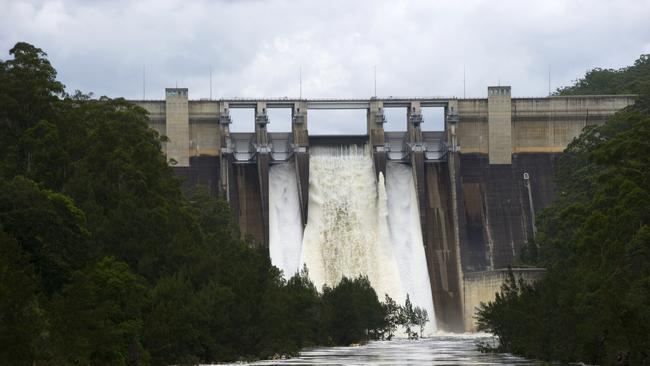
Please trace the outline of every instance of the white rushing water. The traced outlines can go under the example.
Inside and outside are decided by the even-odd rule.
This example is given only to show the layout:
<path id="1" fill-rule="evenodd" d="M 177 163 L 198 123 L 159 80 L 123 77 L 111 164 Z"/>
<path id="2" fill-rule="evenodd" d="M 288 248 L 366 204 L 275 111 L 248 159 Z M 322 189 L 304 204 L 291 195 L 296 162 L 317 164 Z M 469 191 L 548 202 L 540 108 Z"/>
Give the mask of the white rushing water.
<path id="1" fill-rule="evenodd" d="M 303 231 L 301 220 L 299 197 L 295 166 L 291 163 L 272 165 L 269 172 L 269 250 L 272 263 L 283 271 L 284 276 L 288 279 L 296 273 L 300 266 L 301 247 Z"/>
<path id="2" fill-rule="evenodd" d="M 319 289 L 325 284 L 332 286 L 338 283 L 342 276 L 353 277 L 366 275 L 382 300 L 385 293 L 400 302 L 404 301 L 397 266 L 390 242 L 387 224 L 386 195 L 383 182 L 377 183 L 371 158 L 366 150 L 354 147 L 312 148 L 310 159 L 309 214 L 304 234 L 301 263 L 306 263 L 311 279 Z"/>
<path id="3" fill-rule="evenodd" d="M 390 163 L 387 168 L 387 183 L 382 176 L 376 178 L 372 159 L 368 150 L 354 147 L 315 147 L 310 150 L 309 212 L 307 224 L 303 234 L 301 224 L 295 171 L 292 164 L 273 165 L 270 172 L 269 208 L 270 250 L 272 262 L 284 271 L 286 277 L 293 275 L 303 263 L 307 265 L 310 277 L 319 290 L 324 285 L 332 286 L 337 284 L 343 276 L 354 277 L 366 275 L 382 301 L 386 293 L 399 303 L 403 304 L 408 293 L 414 305 L 426 309 L 431 319 L 424 332 L 431 335 L 435 330 L 435 318 L 420 225 L 416 193 L 410 166 Z"/>
<path id="4" fill-rule="evenodd" d="M 431 293 L 430 283 L 420 222 L 417 196 L 411 166 L 397 163 L 388 163 L 387 168 L 386 188 L 388 199 L 388 223 L 391 241 L 398 265 L 400 278 L 404 291 L 409 294 L 411 299 L 414 304 L 427 310 L 430 320 L 426 330 L 431 333 L 436 329 L 434 309 Z"/>

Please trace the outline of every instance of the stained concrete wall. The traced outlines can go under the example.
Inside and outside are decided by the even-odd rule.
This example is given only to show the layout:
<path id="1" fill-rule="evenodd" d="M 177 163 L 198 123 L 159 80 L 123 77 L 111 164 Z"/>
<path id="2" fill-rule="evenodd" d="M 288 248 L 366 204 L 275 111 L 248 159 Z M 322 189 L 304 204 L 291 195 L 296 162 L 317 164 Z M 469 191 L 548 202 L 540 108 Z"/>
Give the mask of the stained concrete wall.
<path id="1" fill-rule="evenodd" d="M 436 320 L 439 328 L 449 331 L 464 331 L 464 326 L 461 321 L 462 296 L 460 278 L 459 257 L 455 223 L 452 185 L 454 182 L 449 173 L 454 171 L 447 164 L 453 164 L 453 161 L 448 163 L 425 163 L 426 221 L 423 227 L 423 236 L 433 300 L 436 311 Z"/>
<path id="2" fill-rule="evenodd" d="M 166 150 L 168 160 L 174 160 L 176 167 L 189 167 L 189 123 L 188 100 L 188 90 L 185 88 L 168 88 L 166 91 L 165 110 L 166 122 L 166 134 L 169 139 Z"/>
<path id="3" fill-rule="evenodd" d="M 503 268 L 519 261 L 522 248 L 532 239 L 533 233 L 528 191 L 524 183 L 523 174 L 529 173 L 534 209 L 540 210 L 549 205 L 555 196 L 553 174 L 556 162 L 559 157 L 558 153 L 525 153 L 513 155 L 512 165 L 490 165 L 487 154 L 461 154 L 458 178 L 460 182 L 459 225 L 462 237 L 460 241 L 462 267 L 465 272 L 480 271 Z"/>
<path id="4" fill-rule="evenodd" d="M 159 135 L 166 135 L 166 106 L 164 102 L 160 101 L 131 101 L 135 104 L 147 111 L 150 121 L 149 123 L 151 127 L 159 133 Z M 166 143 L 163 143 L 162 149 L 166 154 Z"/>
<path id="5" fill-rule="evenodd" d="M 194 101 L 189 104 L 188 113 L 189 111 L 189 156 L 215 156 L 219 155 L 220 145 L 219 104 L 212 101 Z"/>
<path id="6" fill-rule="evenodd" d="M 252 245 L 264 246 L 266 236 L 263 215 L 262 216 L 263 208 L 260 192 L 260 182 L 258 178 L 258 172 L 256 164 L 233 164 L 234 184 L 231 188 L 231 199 L 230 203 L 238 221 L 240 229 L 244 237 L 249 240 Z"/>
<path id="7" fill-rule="evenodd" d="M 584 127 L 588 125 L 603 124 L 608 118 L 619 110 L 634 103 L 635 96 L 616 95 L 618 96 L 565 96 L 538 98 L 513 98 L 510 103 L 511 115 L 510 132 L 505 124 L 498 124 L 497 130 L 493 129 L 493 139 L 510 134 L 511 152 L 561 152 L 572 139 L 579 135 Z M 489 114 L 490 95 L 487 99 L 457 99 L 457 107 L 459 118 L 457 129 L 457 138 L 461 153 L 490 153 L 490 129 Z M 501 103 L 503 99 L 494 99 L 495 103 Z M 496 146 L 493 142 L 493 154 Z"/>
<path id="8" fill-rule="evenodd" d="M 457 101 L 457 108 L 459 119 L 456 129 L 457 138 L 457 142 L 462 153 L 479 153 L 488 154 L 488 103 L 487 99 L 462 99 Z"/>
<path id="9" fill-rule="evenodd" d="M 509 86 L 488 87 L 488 153 L 490 164 L 511 164 L 512 143 L 511 132 L 512 132 L 511 119 L 512 104 L 511 101 L 511 91 Z"/>
<path id="10" fill-rule="evenodd" d="M 508 269 L 499 269 L 499 270 L 465 273 L 463 280 L 463 295 L 464 299 L 463 318 L 466 325 L 466 331 L 471 332 L 476 331 L 476 323 L 475 319 L 476 311 L 481 302 L 488 302 L 495 299 L 496 295 L 499 291 L 507 276 Z M 517 279 L 521 278 L 529 283 L 539 279 L 543 276 L 544 270 L 537 268 L 513 268 L 513 273 Z"/>
<path id="11" fill-rule="evenodd" d="M 512 108 L 513 152 L 561 152 L 572 139 L 580 134 L 584 127 L 591 125 L 596 125 L 605 123 L 608 117 L 617 111 L 634 103 L 634 98 L 630 96 L 567 96 L 569 97 L 529 98 L 513 99 Z"/>

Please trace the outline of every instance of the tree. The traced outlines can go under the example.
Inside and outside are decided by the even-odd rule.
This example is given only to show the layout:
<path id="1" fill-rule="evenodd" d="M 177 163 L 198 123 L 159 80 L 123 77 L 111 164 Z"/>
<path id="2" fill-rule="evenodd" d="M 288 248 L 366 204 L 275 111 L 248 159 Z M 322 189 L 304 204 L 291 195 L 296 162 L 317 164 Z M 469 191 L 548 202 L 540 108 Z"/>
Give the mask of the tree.
<path id="1" fill-rule="evenodd" d="M 286 282 L 263 250 L 251 248 L 241 237 L 229 204 L 199 188 L 185 196 L 180 184 L 160 148 L 166 139 L 150 128 L 147 111 L 122 99 L 96 98 L 83 92 L 66 93 L 44 51 L 20 42 L 10 51 L 14 58 L 0 63 L 0 345 L 0 364 L 114 365 L 163 364 L 207 363 L 294 354 L 303 346 L 321 344 L 347 344 L 377 337 L 385 326 L 383 308 L 367 278 L 343 279 L 339 285 L 318 294 L 305 269 Z"/>
<path id="2" fill-rule="evenodd" d="M 17 176 L 9 181 L 0 180 L 0 223 L 8 234 L 14 237 L 24 251 L 29 254 L 30 261 L 43 283 L 43 290 L 49 295 L 60 289 L 62 285 L 68 281 L 73 271 L 85 266 L 87 260 L 92 257 L 94 252 L 88 241 L 89 234 L 86 228 L 85 214 L 66 195 L 41 188 L 34 182 L 21 176 Z"/>
<path id="3" fill-rule="evenodd" d="M 353 279 L 343 277 L 339 284 L 333 288 L 325 287 L 323 293 L 323 304 L 324 308 L 323 321 L 328 336 L 333 344 L 340 345 L 347 345 L 364 341 L 369 337 L 376 338 L 384 326 L 384 316 L 383 309 L 367 277 L 360 277 Z"/>
<path id="4" fill-rule="evenodd" d="M 53 317 L 52 335 L 56 350 L 56 362 L 60 364 L 115 365 L 146 364 L 148 356 L 141 349 L 140 341 L 142 329 L 141 312 L 146 293 L 143 279 L 132 273 L 125 263 L 107 257 L 96 263 L 74 273 L 71 283 L 65 286 L 62 292 L 54 296 L 52 305 Z M 136 360 L 130 360 L 129 350 L 134 344 L 141 351 Z"/>
<path id="5" fill-rule="evenodd" d="M 38 295 L 39 287 L 38 278 L 35 273 L 33 265 L 29 261 L 29 255 L 22 250 L 14 238 L 8 235 L 0 225 L 0 345 L 0 362 L 4 365 L 20 365 L 29 364 L 33 360 L 40 356 L 38 346 L 45 330 L 46 320 Z"/>
<path id="6" fill-rule="evenodd" d="M 401 309 L 400 305 L 387 294 L 385 294 L 385 300 L 383 304 L 382 304 L 384 311 L 385 316 L 384 321 L 386 326 L 382 333 L 385 334 L 387 333 L 386 339 L 391 340 L 397 327 L 400 323 L 400 315 Z"/>
<path id="7" fill-rule="evenodd" d="M 42 50 L 24 42 L 18 42 L 9 52 L 14 58 L 6 61 L 0 61 L 0 155 L 3 159 L 0 165 L 0 175 L 12 175 L 24 173 L 27 166 L 28 155 L 23 140 L 23 133 L 43 120 L 48 120 L 54 112 L 59 97 L 64 91 L 64 86 L 56 80 L 56 72 Z"/>
<path id="8" fill-rule="evenodd" d="M 560 90 L 560 94 L 597 93 L 641 93 L 636 104 L 617 113 L 603 125 L 586 128 L 579 138 L 571 142 L 558 162 L 556 176 L 558 196 L 554 202 L 539 215 L 536 242 L 539 248 L 539 264 L 547 268 L 545 276 L 537 283 L 530 285 L 509 275 L 506 284 L 492 302 L 481 305 L 478 314 L 479 329 L 492 332 L 498 336 L 501 350 L 540 359 L 597 364 L 648 364 L 650 360 L 650 326 L 650 231 L 650 111 L 649 107 L 650 59 L 643 55 L 633 66 L 617 70 L 594 70 L 573 86 Z"/>
<path id="9" fill-rule="evenodd" d="M 400 323 L 405 329 L 405 331 L 409 339 L 417 339 L 418 333 L 411 328 L 417 325 L 417 321 L 415 312 L 408 293 L 405 304 L 400 310 Z"/>
<path id="10" fill-rule="evenodd" d="M 415 323 L 419 328 L 419 333 L 420 337 L 423 337 L 423 332 L 427 322 L 429 321 L 429 318 L 427 310 L 419 307 L 415 307 L 414 310 Z"/>

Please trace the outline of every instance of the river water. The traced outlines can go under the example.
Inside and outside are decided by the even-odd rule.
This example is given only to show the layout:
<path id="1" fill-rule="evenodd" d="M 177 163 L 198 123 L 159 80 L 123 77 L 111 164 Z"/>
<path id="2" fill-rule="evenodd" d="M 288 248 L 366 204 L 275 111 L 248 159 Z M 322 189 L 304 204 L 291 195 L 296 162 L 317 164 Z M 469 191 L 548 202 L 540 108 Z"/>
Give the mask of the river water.
<path id="1" fill-rule="evenodd" d="M 298 357 L 290 359 L 262 361 L 251 363 L 251 365 L 389 365 L 410 365 L 415 366 L 428 365 L 542 365 L 542 363 L 521 358 L 506 354 L 481 353 L 477 348 L 477 342 L 489 342 L 493 339 L 487 335 L 440 335 L 424 339 L 413 341 L 406 340 L 380 341 L 371 342 L 363 346 L 351 347 L 325 347 L 305 349 Z"/>

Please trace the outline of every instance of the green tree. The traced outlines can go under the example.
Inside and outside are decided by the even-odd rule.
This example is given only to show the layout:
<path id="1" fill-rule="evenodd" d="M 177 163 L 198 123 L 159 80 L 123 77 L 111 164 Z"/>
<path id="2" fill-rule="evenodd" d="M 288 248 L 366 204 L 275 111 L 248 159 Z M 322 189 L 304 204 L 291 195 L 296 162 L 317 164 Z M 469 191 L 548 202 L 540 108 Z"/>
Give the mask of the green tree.
<path id="1" fill-rule="evenodd" d="M 0 262 L 0 338 L 13 348 L 0 347 L 0 362 L 100 365 L 145 364 L 150 360 L 155 364 L 181 364 L 266 357 L 276 354 L 294 354 L 303 346 L 319 344 L 347 344 L 377 337 L 384 326 L 384 311 L 367 279 L 346 279 L 320 296 L 308 277 L 306 269 L 286 282 L 263 250 L 249 247 L 240 234 L 229 205 L 200 187 L 185 198 L 179 183 L 160 148 L 166 139 L 150 128 L 146 111 L 122 99 L 98 98 L 79 92 L 66 94 L 44 52 L 28 43 L 18 43 L 10 52 L 14 59 L 0 61 L 0 240 L 2 244 Z"/>
<path id="2" fill-rule="evenodd" d="M 93 249 L 88 240 L 89 233 L 86 228 L 85 215 L 73 202 L 70 198 L 62 194 L 39 188 L 34 181 L 18 176 L 9 181 L 0 180 L 0 223 L 6 232 L 16 239 L 22 249 L 29 254 L 30 260 L 43 283 L 43 289 L 47 294 L 51 294 L 60 289 L 63 284 L 68 281 L 73 271 L 84 266 L 93 254 Z"/>
<path id="3" fill-rule="evenodd" d="M 24 42 L 18 42 L 9 52 L 14 58 L 0 63 L 0 155 L 2 159 L 0 166 L 0 175 L 12 175 L 25 173 L 27 166 L 28 157 L 27 150 L 24 145 L 23 133 L 40 122 L 49 119 L 55 110 L 58 98 L 64 91 L 63 85 L 56 80 L 56 72 L 42 50 Z"/>
<path id="4" fill-rule="evenodd" d="M 428 314 L 427 310 L 416 306 L 414 309 L 415 324 L 419 327 L 419 337 L 423 337 L 424 328 L 425 328 L 427 322 L 430 320 Z"/>
<path id="5" fill-rule="evenodd" d="M 323 322 L 330 342 L 337 345 L 347 345 L 364 341 L 371 337 L 376 337 L 384 326 L 384 316 L 383 309 L 367 277 L 360 277 L 353 279 L 343 277 L 339 284 L 333 288 L 324 287 L 323 296 L 324 307 Z"/>
<path id="6" fill-rule="evenodd" d="M 56 349 L 55 358 L 57 364 L 114 365 L 146 364 L 148 358 L 147 354 L 141 350 L 140 341 L 142 329 L 141 312 L 142 305 L 145 300 L 146 290 L 143 279 L 132 273 L 126 264 L 107 257 L 95 264 L 74 273 L 72 280 L 60 293 L 54 296 L 52 306 L 53 318 L 52 335 Z M 138 351 L 133 355 L 129 350 L 134 348 Z"/>
<path id="7" fill-rule="evenodd" d="M 637 103 L 616 114 L 601 126 L 587 128 L 582 135 L 570 144 L 558 162 L 556 174 L 558 196 L 554 202 L 539 215 L 536 242 L 539 247 L 539 263 L 548 269 L 544 278 L 533 285 L 526 285 L 511 278 L 494 301 L 481 307 L 478 314 L 479 329 L 493 332 L 500 338 L 502 350 L 536 358 L 569 362 L 580 361 L 593 364 L 650 364 L 650 358 L 650 304 L 650 172 L 650 96 L 647 88 L 650 77 L 650 59 L 643 55 L 633 66 L 619 70 L 594 70 L 574 86 L 560 90 L 562 94 L 587 93 L 640 93 Z"/>
<path id="8" fill-rule="evenodd" d="M 400 321 L 400 325 L 404 327 L 406 333 L 409 339 L 417 339 L 418 335 L 417 331 L 414 331 L 413 328 L 417 325 L 417 321 L 415 312 L 412 303 L 408 294 L 405 301 L 405 305 L 400 309 L 400 316 L 399 314 Z"/>
<path id="9" fill-rule="evenodd" d="M 38 347 L 46 326 L 46 319 L 38 296 L 39 288 L 39 280 L 35 273 L 33 265 L 29 262 L 29 255 L 22 250 L 15 239 L 8 235 L 0 225 L 0 345 L 0 363 L 4 365 L 26 365 L 39 356 Z"/>
<path id="10" fill-rule="evenodd" d="M 386 325 L 383 334 L 387 334 L 386 337 L 387 340 L 391 340 L 397 328 L 400 323 L 400 318 L 401 306 L 393 299 L 387 294 L 385 294 L 385 299 L 382 305 L 384 310 L 385 318 L 384 320 Z"/>

